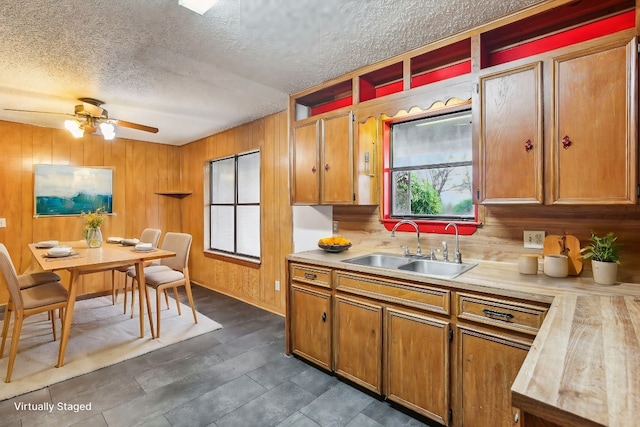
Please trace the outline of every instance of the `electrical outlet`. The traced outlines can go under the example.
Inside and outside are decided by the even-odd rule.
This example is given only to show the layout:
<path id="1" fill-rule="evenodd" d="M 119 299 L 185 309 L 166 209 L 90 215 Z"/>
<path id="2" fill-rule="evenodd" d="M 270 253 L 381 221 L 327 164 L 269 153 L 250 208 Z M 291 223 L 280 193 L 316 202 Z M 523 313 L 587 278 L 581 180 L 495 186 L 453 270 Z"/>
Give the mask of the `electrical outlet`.
<path id="1" fill-rule="evenodd" d="M 280 282 L 279 280 L 275 280 L 275 289 L 276 291 L 280 291 Z"/>
<path id="2" fill-rule="evenodd" d="M 332 231 L 334 235 L 337 235 L 339 232 L 339 222 L 337 221 L 332 221 Z"/>
<path id="3" fill-rule="evenodd" d="M 545 236 L 545 231 L 532 231 L 524 230 L 524 247 L 527 248 L 543 249 L 544 242 Z"/>
<path id="4" fill-rule="evenodd" d="M 6 228 L 7 224 L 6 222 L 6 218 L 0 218 L 0 228 Z"/>

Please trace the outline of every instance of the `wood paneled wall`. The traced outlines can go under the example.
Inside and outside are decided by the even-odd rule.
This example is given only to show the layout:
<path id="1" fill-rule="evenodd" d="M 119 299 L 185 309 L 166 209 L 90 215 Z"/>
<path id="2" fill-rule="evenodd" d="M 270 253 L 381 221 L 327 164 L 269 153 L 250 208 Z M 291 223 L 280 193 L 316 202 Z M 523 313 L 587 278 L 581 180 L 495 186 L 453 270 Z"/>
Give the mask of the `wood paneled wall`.
<path id="1" fill-rule="evenodd" d="M 0 138 L 4 153 L 0 160 L 0 216 L 7 219 L 7 228 L 0 229 L 0 241 L 6 244 L 19 273 L 34 267 L 27 245 L 36 241 L 54 239 L 63 241 L 81 239 L 82 222 L 79 217 L 34 218 L 33 165 L 41 163 L 114 167 L 114 215 L 109 217 L 102 228 L 104 236 L 137 237 L 145 227 L 161 228 L 163 232 L 178 231 L 190 233 L 194 237 L 190 263 L 192 279 L 200 284 L 277 313 L 284 314 L 286 269 L 284 256 L 292 251 L 292 217 L 289 202 L 287 113 L 281 112 L 180 147 L 123 139 L 106 141 L 100 136 L 87 135 L 82 139 L 74 139 L 66 131 L 0 121 Z M 206 212 L 203 193 L 206 161 L 260 148 L 262 164 L 262 261 L 260 265 L 231 262 L 227 259 L 205 255 L 203 228 Z M 110 273 L 84 276 L 80 292 L 85 293 L 110 289 Z M 180 197 L 157 195 L 156 191 L 180 189 L 194 191 L 190 196 Z M 6 288 L 0 285 L 0 304 L 7 300 Z M 275 291 L 275 280 L 281 281 L 281 291 Z"/>
<path id="2" fill-rule="evenodd" d="M 203 139 L 182 147 L 182 183 L 184 188 L 192 190 L 193 194 L 182 199 L 182 230 L 193 235 L 190 270 L 192 280 L 197 283 L 276 313 L 285 314 L 285 288 L 286 272 L 285 255 L 292 251 L 292 213 L 289 201 L 288 158 L 288 135 L 287 112 L 281 112 Z M 208 213 L 204 192 L 204 170 L 208 161 L 260 148 L 261 154 L 261 246 L 262 253 L 260 265 L 251 265 L 205 254 L 203 229 Z M 274 289 L 276 279 L 282 284 L 279 292 Z"/>
<path id="3" fill-rule="evenodd" d="M 621 263 L 617 280 L 640 283 L 640 206 L 522 206 L 501 206 L 485 207 L 484 224 L 472 236 L 460 236 L 460 249 L 464 261 L 470 259 L 507 262 L 517 264 L 518 255 L 524 253 L 541 253 L 541 250 L 523 248 L 523 230 L 543 230 L 548 234 L 573 234 L 581 241 L 581 247 L 587 246 L 591 230 L 600 235 L 612 231 L 618 235 L 621 246 Z M 339 220 L 341 233 L 357 246 L 386 251 L 401 252 L 400 245 L 408 245 L 413 253 L 416 249 L 416 233 L 397 233 L 393 239 L 378 219 L 378 206 L 351 207 L 347 206 L 335 206 L 333 220 Z M 451 254 L 455 243 L 454 235 L 424 234 L 420 235 L 423 252 L 428 253 L 428 248 L 442 248 L 441 241 L 446 240 Z M 590 261 L 585 261 L 585 270 L 582 274 L 590 276 Z"/>
<path id="4" fill-rule="evenodd" d="M 65 130 L 38 127 L 16 123 L 0 121 L 0 142 L 3 154 L 0 158 L 0 217 L 7 218 L 7 228 L 0 228 L 0 241 L 7 246 L 19 273 L 32 268 L 32 257 L 27 245 L 33 242 L 52 239 L 63 241 L 82 239 L 82 221 L 78 216 L 64 217 L 34 217 L 33 171 L 35 164 L 54 164 L 84 166 L 107 166 L 114 168 L 114 215 L 107 218 L 102 228 L 104 236 L 138 237 L 145 227 L 161 228 L 163 232 L 180 230 L 180 223 L 174 213 L 180 212 L 180 206 L 174 201 L 154 194 L 160 187 L 180 187 L 180 147 L 117 138 L 112 141 L 105 141 L 101 136 L 87 135 L 80 139 L 75 139 Z M 111 274 L 102 273 L 83 276 L 80 292 L 87 293 L 111 288 Z M 6 286 L 0 286 L 0 304 L 7 300 Z"/>

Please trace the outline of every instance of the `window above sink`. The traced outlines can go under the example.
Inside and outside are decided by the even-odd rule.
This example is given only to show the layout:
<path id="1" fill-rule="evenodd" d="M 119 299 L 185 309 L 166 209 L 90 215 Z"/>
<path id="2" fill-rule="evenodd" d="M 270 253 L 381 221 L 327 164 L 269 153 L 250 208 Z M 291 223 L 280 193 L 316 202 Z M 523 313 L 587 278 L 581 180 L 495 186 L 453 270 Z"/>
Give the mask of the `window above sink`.
<path id="1" fill-rule="evenodd" d="M 472 185 L 472 139 L 471 102 L 460 99 L 451 99 L 447 103 L 437 102 L 428 110 L 389 118 L 383 121 L 383 197 L 381 222 L 390 231 L 399 220 L 410 219 L 417 223 L 421 232 L 448 234 L 443 228 L 450 222 L 456 222 L 462 235 L 469 235 L 474 233 L 479 223 L 477 206 L 473 204 Z"/>

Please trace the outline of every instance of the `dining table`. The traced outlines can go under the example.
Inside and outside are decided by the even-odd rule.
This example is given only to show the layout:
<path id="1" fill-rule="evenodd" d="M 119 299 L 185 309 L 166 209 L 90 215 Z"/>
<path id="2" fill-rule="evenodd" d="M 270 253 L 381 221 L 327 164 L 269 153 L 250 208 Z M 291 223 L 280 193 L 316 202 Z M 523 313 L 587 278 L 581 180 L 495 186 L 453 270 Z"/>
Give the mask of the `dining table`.
<path id="1" fill-rule="evenodd" d="M 146 285 L 144 273 L 144 266 L 151 261 L 176 256 L 175 252 L 154 248 L 150 250 L 139 250 L 132 246 L 125 246 L 121 244 L 105 243 L 96 248 L 89 248 L 85 240 L 68 242 L 60 242 L 59 245 L 71 247 L 70 255 L 53 257 L 48 254 L 49 249 L 40 247 L 35 243 L 29 244 L 29 248 L 42 270 L 47 271 L 66 270 L 70 272 L 70 278 L 68 292 L 68 303 L 63 318 L 61 338 L 57 363 L 55 367 L 62 367 L 68 342 L 80 277 L 87 274 L 102 272 L 129 265 L 135 266 L 136 276 L 138 283 L 140 323 L 140 338 L 144 338 L 145 332 L 144 322 L 145 302 L 150 326 L 151 337 L 155 338 L 154 328 L 149 301 L 146 300 Z"/>

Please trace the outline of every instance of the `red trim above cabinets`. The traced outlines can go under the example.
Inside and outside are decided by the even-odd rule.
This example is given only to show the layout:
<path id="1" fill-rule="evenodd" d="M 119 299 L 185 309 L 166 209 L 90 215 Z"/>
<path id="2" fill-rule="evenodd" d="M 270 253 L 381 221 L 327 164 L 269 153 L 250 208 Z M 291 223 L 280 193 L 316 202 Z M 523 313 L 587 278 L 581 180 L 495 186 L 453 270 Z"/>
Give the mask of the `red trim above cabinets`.
<path id="1" fill-rule="evenodd" d="M 470 73 L 471 71 L 471 61 L 469 60 L 463 62 L 445 67 L 443 68 L 418 75 L 412 77 L 411 82 L 411 88 L 415 88 L 432 83 L 448 79 L 454 77 Z"/>
<path id="2" fill-rule="evenodd" d="M 554 34 L 519 45 L 514 47 L 487 53 L 482 64 L 482 68 L 503 64 L 508 62 L 542 53 L 618 32 L 635 27 L 635 10 L 631 10 L 626 12 L 607 18 Z"/>
<path id="3" fill-rule="evenodd" d="M 337 99 L 333 101 L 313 107 L 311 107 L 310 116 L 313 116 L 345 107 L 353 105 L 352 96 L 348 96 L 348 97 Z"/>

